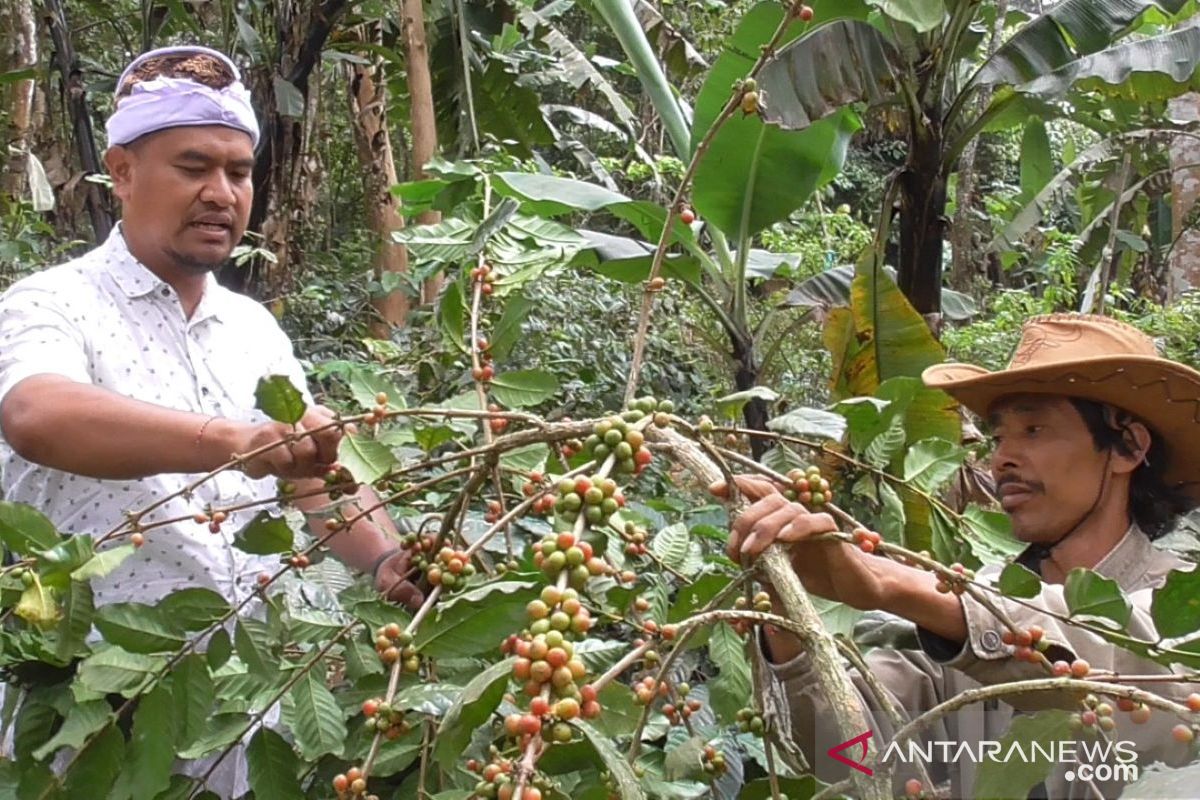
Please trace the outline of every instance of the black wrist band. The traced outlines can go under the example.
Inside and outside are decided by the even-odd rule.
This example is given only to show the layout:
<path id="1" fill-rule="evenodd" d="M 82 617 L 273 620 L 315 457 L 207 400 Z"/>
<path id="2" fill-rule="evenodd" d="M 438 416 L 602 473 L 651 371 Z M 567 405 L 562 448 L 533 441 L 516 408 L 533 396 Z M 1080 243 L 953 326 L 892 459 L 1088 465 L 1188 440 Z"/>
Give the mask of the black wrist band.
<path id="1" fill-rule="evenodd" d="M 403 548 L 399 547 L 392 548 L 394 549 L 389 550 L 377 557 L 370 572 L 373 578 L 376 578 L 379 569 L 386 560 L 391 557 L 400 552 Z"/>

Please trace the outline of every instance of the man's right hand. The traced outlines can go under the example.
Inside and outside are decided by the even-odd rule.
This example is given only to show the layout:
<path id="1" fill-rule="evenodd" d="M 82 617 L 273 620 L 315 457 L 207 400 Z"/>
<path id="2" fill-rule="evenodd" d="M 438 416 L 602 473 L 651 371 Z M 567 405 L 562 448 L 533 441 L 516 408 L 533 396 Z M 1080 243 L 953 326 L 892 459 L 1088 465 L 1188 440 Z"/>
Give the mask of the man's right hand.
<path id="1" fill-rule="evenodd" d="M 294 442 L 269 449 L 245 462 L 244 472 L 252 478 L 271 476 L 291 479 L 323 477 L 337 461 L 338 448 L 343 432 L 339 427 L 329 425 L 337 418 L 333 411 L 323 406 L 312 406 L 295 427 L 274 421 L 248 426 L 241 430 L 237 440 L 235 454 L 245 454 L 303 432 L 312 430 L 317 431 L 310 435 L 297 437 Z"/>

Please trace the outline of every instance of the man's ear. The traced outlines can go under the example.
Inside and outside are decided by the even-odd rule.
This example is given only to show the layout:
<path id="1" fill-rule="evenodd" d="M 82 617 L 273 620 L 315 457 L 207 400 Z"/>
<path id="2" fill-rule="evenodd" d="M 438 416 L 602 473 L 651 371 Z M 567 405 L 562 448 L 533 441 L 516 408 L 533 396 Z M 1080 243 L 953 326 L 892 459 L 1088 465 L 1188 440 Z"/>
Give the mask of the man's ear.
<path id="1" fill-rule="evenodd" d="M 113 194 L 124 203 L 130 190 L 133 169 L 136 156 L 130 149 L 120 145 L 112 145 L 105 151 L 103 159 L 107 170 L 113 182 Z"/>
<path id="2" fill-rule="evenodd" d="M 1130 422 L 1125 427 L 1125 439 L 1133 451 L 1129 456 L 1114 452 L 1113 467 L 1117 473 L 1131 473 L 1144 463 L 1148 463 L 1149 453 L 1152 443 L 1152 437 L 1148 428 L 1140 422 Z"/>

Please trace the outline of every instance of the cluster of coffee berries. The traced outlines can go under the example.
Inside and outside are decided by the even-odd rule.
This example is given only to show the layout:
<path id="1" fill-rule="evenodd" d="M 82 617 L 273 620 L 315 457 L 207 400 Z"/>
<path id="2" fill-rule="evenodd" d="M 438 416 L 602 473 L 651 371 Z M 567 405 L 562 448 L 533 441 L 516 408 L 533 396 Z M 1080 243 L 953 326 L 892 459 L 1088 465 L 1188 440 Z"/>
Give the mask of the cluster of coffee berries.
<path id="1" fill-rule="evenodd" d="M 13 578 L 21 581 L 23 587 L 28 588 L 34 585 L 36 578 L 35 574 L 27 568 L 18 566 L 10 570 L 8 574 Z"/>
<path id="2" fill-rule="evenodd" d="M 874 552 L 883 539 L 879 533 L 863 528 L 857 528 L 852 532 L 852 536 L 855 543 L 862 551 L 869 554 Z"/>
<path id="3" fill-rule="evenodd" d="M 363 798 L 363 800 L 378 800 L 377 795 L 366 795 L 367 784 L 361 769 L 357 767 L 351 767 L 346 773 L 336 775 L 332 780 L 332 786 L 337 795 L 338 800 L 349 800 L 353 798 Z"/>
<path id="4" fill-rule="evenodd" d="M 471 797 L 480 800 L 542 800 L 544 790 L 549 788 L 544 778 L 537 774 L 531 776 L 524 789 L 520 798 L 516 798 L 517 781 L 514 774 L 515 764 L 511 759 L 503 758 L 497 752 L 489 763 L 481 764 L 473 758 L 467 762 L 467 770 L 478 774 L 480 778 Z"/>
<path id="5" fill-rule="evenodd" d="M 701 767 L 706 774 L 714 777 L 719 777 L 725 773 L 727 768 L 726 762 L 724 754 L 712 745 L 705 745 L 701 754 Z"/>
<path id="6" fill-rule="evenodd" d="M 684 681 L 674 686 L 675 692 L 679 699 L 678 705 L 668 702 L 663 704 L 661 711 L 672 726 L 681 724 L 702 708 L 703 704 L 699 699 L 687 697 L 690 693 L 690 685 Z"/>
<path id="7" fill-rule="evenodd" d="M 580 476 L 575 478 L 562 478 L 557 485 L 558 496 L 554 503 L 555 518 L 561 527 L 572 526 L 581 514 L 591 526 L 601 526 L 606 524 L 612 515 L 625 505 L 625 497 L 613 479 L 599 476 L 591 477 Z"/>
<path id="8" fill-rule="evenodd" d="M 287 563 L 292 567 L 296 569 L 304 569 L 311 565 L 311 559 L 305 552 L 296 552 L 287 559 Z"/>
<path id="9" fill-rule="evenodd" d="M 1138 725 L 1145 724 L 1150 720 L 1152 713 L 1150 707 L 1144 704 L 1128 698 L 1123 697 L 1117 699 L 1117 709 L 1128 714 L 1132 723 Z M 1196 697 L 1198 702 L 1198 707 L 1200 707 L 1200 695 L 1192 695 L 1192 697 Z"/>
<path id="10" fill-rule="evenodd" d="M 408 533 L 401 538 L 401 545 L 412 553 L 412 566 L 423 571 L 431 565 L 431 556 L 437 541 L 435 536 L 430 534 L 420 535 L 416 533 Z"/>
<path id="11" fill-rule="evenodd" d="M 645 555 L 647 551 L 647 544 L 649 537 L 649 533 L 646 529 L 631 522 L 626 522 L 620 532 L 621 538 L 625 542 L 624 553 L 629 556 Z"/>
<path id="12" fill-rule="evenodd" d="M 364 416 L 364 423 L 370 425 L 377 425 L 385 419 L 388 412 L 389 395 L 385 392 L 379 392 L 374 396 L 375 406 Z"/>
<path id="13" fill-rule="evenodd" d="M 470 274 L 472 282 L 481 284 L 480 289 L 483 295 L 490 295 L 494 292 L 495 272 L 490 263 L 485 262 L 473 269 Z"/>
<path id="14" fill-rule="evenodd" d="M 645 706 L 651 705 L 656 697 L 667 698 L 670 692 L 670 684 L 666 681 L 658 682 L 654 677 L 647 675 L 633 685 L 633 690 L 637 704 Z"/>
<path id="15" fill-rule="evenodd" d="M 736 717 L 739 730 L 743 733 L 749 733 L 760 736 L 766 731 L 765 720 L 761 712 L 753 708 L 748 707 L 738 710 Z"/>
<path id="16" fill-rule="evenodd" d="M 1116 723 L 1113 717 L 1113 706 L 1107 702 L 1103 702 L 1095 694 L 1089 694 L 1083 699 L 1084 711 L 1073 715 L 1070 721 L 1071 728 L 1077 731 L 1081 730 L 1098 729 L 1107 732 L 1115 731 Z"/>
<path id="17" fill-rule="evenodd" d="M 832 500 L 830 485 L 829 481 L 822 477 L 820 466 L 812 465 L 803 470 L 797 468 L 789 471 L 786 476 L 791 483 L 785 490 L 784 494 L 787 499 L 799 502 L 807 506 L 818 508 Z"/>
<path id="18" fill-rule="evenodd" d="M 766 591 L 759 591 L 753 597 L 749 602 L 744 596 L 740 596 L 735 600 L 734 607 L 739 610 L 743 610 L 752 607 L 754 611 L 765 613 L 770 613 L 772 609 L 772 604 L 771 597 Z"/>
<path id="19" fill-rule="evenodd" d="M 495 369 L 493 363 L 493 357 L 490 351 L 490 343 L 485 337 L 479 336 L 474 342 L 475 350 L 478 355 L 478 366 L 474 366 L 471 371 L 472 380 L 483 383 L 488 383 L 492 381 L 495 375 Z"/>
<path id="20" fill-rule="evenodd" d="M 1073 662 L 1059 661 L 1054 662 L 1051 668 L 1052 672 L 1055 677 L 1071 677 L 1077 679 L 1083 679 L 1087 677 L 1091 670 L 1090 664 L 1085 659 L 1075 659 Z"/>
<path id="21" fill-rule="evenodd" d="M 440 586 L 447 592 L 463 588 L 471 577 L 476 573 L 476 569 L 467 553 L 443 545 L 436 557 L 436 561 L 426 569 L 425 576 L 431 586 Z"/>
<path id="22" fill-rule="evenodd" d="M 645 446 L 645 437 L 642 430 L 629 426 L 647 413 L 636 407 L 619 415 L 612 415 L 597 422 L 593 427 L 593 433 L 584 440 L 582 447 L 583 452 L 598 463 L 602 463 L 611 456 L 615 459 L 615 471 L 619 474 L 640 474 L 652 460 L 652 454 Z M 636 403 L 644 403 L 645 399 Z"/>
<path id="23" fill-rule="evenodd" d="M 390 623 L 376 630 L 375 641 L 375 648 L 382 662 L 388 667 L 400 661 L 405 672 L 414 673 L 418 672 L 420 667 L 420 658 L 413 644 L 413 638 L 412 634 L 404 630 L 396 623 Z"/>
<path id="24" fill-rule="evenodd" d="M 500 434 L 509 426 L 510 419 L 502 417 L 494 417 L 488 420 L 488 424 L 490 431 L 494 434 Z M 500 413 L 502 410 L 499 405 L 493 403 L 488 405 L 488 411 L 492 413 Z"/>
<path id="25" fill-rule="evenodd" d="M 324 483 L 328 490 L 327 493 L 330 500 L 338 500 L 345 494 L 354 492 L 357 488 L 357 484 L 353 476 L 348 469 L 335 462 L 326 472 L 324 476 Z"/>
<path id="26" fill-rule="evenodd" d="M 406 721 L 403 711 L 392 707 L 381 698 L 373 698 L 365 701 L 362 705 L 362 712 L 366 718 L 365 727 L 370 733 L 379 732 L 389 740 L 393 740 L 403 735 L 411 730 L 411 724 Z"/>
<path id="27" fill-rule="evenodd" d="M 955 577 L 949 577 L 939 573 L 936 590 L 941 593 L 953 593 L 960 596 L 966 589 L 966 581 L 974 579 L 975 575 L 974 571 L 966 568 L 960 563 L 951 564 L 950 570 L 962 578 Z"/>
<path id="28" fill-rule="evenodd" d="M 542 485 L 545 478 L 543 473 L 535 470 L 529 473 L 529 480 L 522 485 L 522 493 L 527 497 L 535 497 L 530 509 L 533 514 L 548 515 L 554 510 L 559 495 L 554 490 L 544 491 Z"/>
<path id="29" fill-rule="evenodd" d="M 582 589 L 591 577 L 607 574 L 610 570 L 606 562 L 595 556 L 592 546 L 589 542 L 577 538 L 573 532 L 563 531 L 556 534 L 551 534 L 533 545 L 534 555 L 534 564 L 540 569 L 554 582 L 561 572 L 567 570 L 569 585 L 575 589 Z M 581 613 L 586 614 L 586 609 L 581 609 Z"/>
<path id="30" fill-rule="evenodd" d="M 1007 630 L 1002 634 L 1001 639 L 1004 644 L 1016 647 L 1013 657 L 1020 661 L 1038 664 L 1044 661 L 1042 654 L 1050 648 L 1050 642 L 1045 637 L 1044 629 L 1037 625 L 1031 625 L 1028 629 Z"/>
<path id="31" fill-rule="evenodd" d="M 217 510 L 210 513 L 202 512 L 195 514 L 192 520 L 199 525 L 207 524 L 210 532 L 214 534 L 220 533 L 222 525 L 228 517 L 225 511 Z"/>

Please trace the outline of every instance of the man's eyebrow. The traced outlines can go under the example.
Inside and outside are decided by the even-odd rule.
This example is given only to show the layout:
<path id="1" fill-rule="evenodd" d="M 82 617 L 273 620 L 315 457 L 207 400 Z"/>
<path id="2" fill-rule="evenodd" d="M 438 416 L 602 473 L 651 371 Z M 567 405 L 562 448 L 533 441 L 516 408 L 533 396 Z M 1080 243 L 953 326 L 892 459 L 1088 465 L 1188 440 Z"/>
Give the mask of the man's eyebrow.
<path id="1" fill-rule="evenodd" d="M 1020 413 L 1032 413 L 1037 411 L 1044 407 L 1044 404 L 1033 400 L 1017 401 L 1004 405 L 1003 410 L 990 413 L 987 419 L 987 425 L 993 428 L 999 426 L 1001 411 L 1006 411 Z"/>
<path id="2" fill-rule="evenodd" d="M 198 162 L 207 165 L 212 163 L 215 159 L 200 151 L 192 149 L 188 149 L 181 152 L 177 157 L 180 160 Z M 240 159 L 230 162 L 231 166 L 238 168 L 249 168 L 253 167 L 256 159 L 252 158 Z"/>

